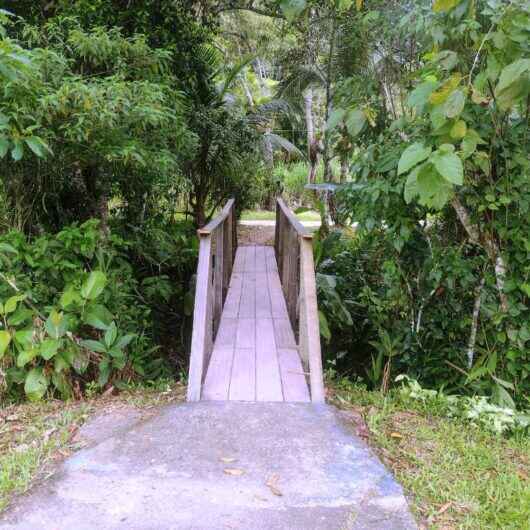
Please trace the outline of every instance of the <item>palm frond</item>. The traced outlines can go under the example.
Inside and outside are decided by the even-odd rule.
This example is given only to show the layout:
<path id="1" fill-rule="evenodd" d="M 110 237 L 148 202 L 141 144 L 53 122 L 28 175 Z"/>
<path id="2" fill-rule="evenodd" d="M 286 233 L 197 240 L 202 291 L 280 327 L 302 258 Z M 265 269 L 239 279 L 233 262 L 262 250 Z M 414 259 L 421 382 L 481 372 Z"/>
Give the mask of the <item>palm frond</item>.
<path id="1" fill-rule="evenodd" d="M 272 147 L 278 149 L 282 149 L 291 155 L 294 155 L 298 158 L 304 158 L 304 155 L 301 150 L 296 147 L 295 145 L 285 138 L 279 135 L 272 133 L 268 132 L 263 134 L 263 142 L 269 142 Z"/>
<path id="2" fill-rule="evenodd" d="M 244 68 L 255 59 L 255 55 L 251 55 L 245 57 L 239 62 L 230 69 L 227 74 L 219 94 L 219 99 L 222 101 L 225 95 L 230 88 L 232 84 L 237 78 Z"/>
<path id="3" fill-rule="evenodd" d="M 326 81 L 319 69 L 314 66 L 300 65 L 293 68 L 283 81 L 280 84 L 278 93 L 280 97 L 284 96 L 290 99 L 296 98 L 310 86 L 325 86 Z"/>

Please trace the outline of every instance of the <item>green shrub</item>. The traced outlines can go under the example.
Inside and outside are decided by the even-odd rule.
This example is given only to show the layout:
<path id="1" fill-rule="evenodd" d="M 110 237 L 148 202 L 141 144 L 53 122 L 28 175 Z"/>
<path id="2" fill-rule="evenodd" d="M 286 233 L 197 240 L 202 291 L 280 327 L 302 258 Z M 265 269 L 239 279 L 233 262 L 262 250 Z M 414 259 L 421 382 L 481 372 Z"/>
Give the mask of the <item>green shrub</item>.
<path id="1" fill-rule="evenodd" d="M 306 162 L 297 162 L 293 163 L 278 163 L 274 169 L 273 176 L 278 188 L 282 191 L 283 195 L 292 206 L 310 206 L 312 203 L 312 194 L 304 188 L 307 183 L 308 168 Z"/>
<path id="2" fill-rule="evenodd" d="M 469 370 L 467 354 L 476 289 L 476 271 L 483 263 L 480 257 L 468 252 L 465 247 L 449 246 L 446 241 L 448 226 L 433 218 L 428 233 L 429 241 L 417 231 L 411 233 L 407 240 L 396 248 L 396 233 L 384 227 L 360 232 L 353 238 L 336 232 L 316 244 L 318 294 L 326 359 L 339 373 L 362 376 L 375 388 L 386 388 L 396 373 L 406 373 L 428 388 L 437 388 L 452 393 L 465 393 L 490 396 L 495 404 L 504 407 L 526 406 L 529 389 L 528 366 L 528 350 L 518 346 L 518 335 L 511 343 L 496 319 L 494 309 L 495 285 L 484 287 L 482 306 L 483 315 L 479 322 L 474 365 Z"/>
<path id="3" fill-rule="evenodd" d="M 81 393 L 87 384 L 95 382 L 100 389 L 110 383 L 118 385 L 138 377 L 154 378 L 171 373 L 166 357 L 159 350 L 159 314 L 170 304 L 181 301 L 176 307 L 184 313 L 184 298 L 191 299 L 189 281 L 172 282 L 172 278 L 188 279 L 197 255 L 183 227 L 176 228 L 173 234 L 152 227 L 142 235 L 128 241 L 114 234 L 102 241 L 97 221 L 91 220 L 81 225 L 71 225 L 55 235 L 46 234 L 31 239 L 16 230 L 0 236 L 0 400 L 19 398 L 24 393 L 30 399 L 39 399 L 49 393 L 68 398 Z"/>

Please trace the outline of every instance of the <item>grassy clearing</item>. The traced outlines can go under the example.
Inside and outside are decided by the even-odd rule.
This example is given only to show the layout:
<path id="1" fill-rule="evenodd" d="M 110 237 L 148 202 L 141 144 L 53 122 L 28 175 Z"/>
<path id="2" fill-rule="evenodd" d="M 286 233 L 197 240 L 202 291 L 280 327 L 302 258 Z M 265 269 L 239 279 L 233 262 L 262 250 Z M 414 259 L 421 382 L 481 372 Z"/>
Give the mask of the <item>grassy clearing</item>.
<path id="1" fill-rule="evenodd" d="M 24 493 L 39 479 L 45 478 L 52 473 L 58 463 L 80 447 L 75 435 L 82 424 L 95 414 L 104 412 L 108 408 L 124 405 L 131 406 L 154 413 L 159 406 L 184 399 L 184 387 L 178 383 L 162 381 L 148 387 L 142 386 L 133 387 L 116 395 L 103 395 L 83 401 L 64 402 L 55 400 L 36 403 L 27 403 L 6 407 L 0 411 L 0 512 L 7 507 L 15 495 Z"/>
<path id="2" fill-rule="evenodd" d="M 343 383 L 331 387 L 331 401 L 341 408 L 363 417 L 368 441 L 404 487 L 411 501 L 412 509 L 423 527 L 442 530 L 459 529 L 505 529 L 522 530 L 527 528 L 530 517 L 530 439 L 521 435 L 508 438 L 492 434 L 463 421 L 436 416 L 436 411 L 422 410 L 419 404 L 417 410 L 403 404 L 396 393 L 385 397 L 378 392 L 369 392 L 361 387 Z"/>
<path id="3" fill-rule="evenodd" d="M 256 221 L 261 221 L 265 220 L 270 221 L 275 221 L 275 211 L 257 210 L 245 210 L 242 214 L 241 219 L 245 221 L 251 220 Z M 320 221 L 320 215 L 314 211 L 309 210 L 296 214 L 297 218 L 301 221 Z"/>

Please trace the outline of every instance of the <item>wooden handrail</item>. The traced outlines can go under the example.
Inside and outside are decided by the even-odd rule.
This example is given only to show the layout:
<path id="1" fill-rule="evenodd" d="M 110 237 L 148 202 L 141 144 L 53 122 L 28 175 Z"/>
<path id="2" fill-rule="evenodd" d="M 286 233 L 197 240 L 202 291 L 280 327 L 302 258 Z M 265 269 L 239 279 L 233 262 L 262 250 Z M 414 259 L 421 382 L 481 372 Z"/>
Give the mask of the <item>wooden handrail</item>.
<path id="1" fill-rule="evenodd" d="M 297 337 L 299 351 L 305 370 L 309 372 L 309 379 L 312 402 L 324 402 L 325 396 L 323 377 L 318 312 L 316 283 L 313 254 L 312 235 L 299 221 L 294 214 L 285 204 L 283 200 L 277 198 L 275 238 L 275 253 L 290 320 Z"/>
<path id="2" fill-rule="evenodd" d="M 198 230 L 198 235 L 202 236 L 211 234 L 219 225 L 225 221 L 230 214 L 235 204 L 235 199 L 231 198 L 233 199 L 228 200 L 226 204 L 223 208 L 219 215 L 212 220 L 206 225 Z"/>
<path id="3" fill-rule="evenodd" d="M 188 401 L 200 401 L 202 384 L 207 370 L 211 355 L 214 341 L 221 318 L 222 310 L 228 289 L 237 247 L 237 223 L 234 199 L 230 199 L 219 215 L 204 227 L 198 230 L 199 242 L 199 257 L 197 271 L 190 362 L 187 396 Z"/>
<path id="4" fill-rule="evenodd" d="M 281 210 L 283 214 L 289 221 L 291 225 L 301 237 L 308 239 L 312 239 L 312 233 L 307 230 L 300 222 L 296 216 L 285 203 L 282 198 L 277 198 L 277 205 Z"/>

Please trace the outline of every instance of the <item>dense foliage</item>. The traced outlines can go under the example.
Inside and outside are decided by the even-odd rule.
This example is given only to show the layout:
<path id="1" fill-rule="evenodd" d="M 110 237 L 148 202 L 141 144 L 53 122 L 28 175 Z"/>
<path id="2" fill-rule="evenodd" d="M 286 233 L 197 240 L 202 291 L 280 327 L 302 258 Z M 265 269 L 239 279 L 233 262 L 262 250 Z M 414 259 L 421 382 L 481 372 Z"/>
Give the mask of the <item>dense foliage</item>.
<path id="1" fill-rule="evenodd" d="M 325 225 L 315 246 L 321 330 L 328 367 L 387 391 L 398 373 L 406 373 L 426 387 L 486 396 L 497 406 L 527 405 L 530 383 L 530 174 L 528 124 L 530 109 L 530 10 L 524 0 L 414 0 L 407 2 L 372 0 L 260 0 L 244 2 L 201 0 L 123 2 L 116 0 L 9 2 L 0 14 L 0 228 L 2 234 L 0 292 L 3 315 L 2 382 L 16 393 L 30 372 L 65 394 L 52 378 L 57 352 L 76 347 L 90 359 L 84 371 L 76 371 L 73 359 L 62 373 L 70 389 L 97 381 L 102 386 L 110 382 L 131 378 L 132 372 L 154 374 L 168 363 L 183 370 L 197 246 L 191 227 L 203 225 L 229 196 L 236 196 L 240 207 L 270 208 L 280 192 L 294 208 L 316 208 L 337 224 L 329 235 Z M 85 315 L 90 305 L 105 307 L 104 327 L 93 327 Z M 341 186 L 333 197 L 308 191 L 304 185 L 326 182 Z M 69 324 L 60 338 L 45 328 L 52 314 Z M 105 284 L 95 299 L 82 298 L 94 276 Z M 117 340 L 134 335 L 114 363 L 109 352 Z M 94 249 L 88 253 L 64 240 L 89 238 Z M 47 340 L 60 341 L 55 353 L 36 354 Z M 33 329 L 32 344 L 18 342 L 15 334 Z M 71 306 L 60 305 L 65 293 L 76 293 Z M 13 315 L 22 311 L 27 318 L 19 322 Z"/>
<path id="2" fill-rule="evenodd" d="M 408 3 L 336 2 L 332 8 L 319 2 L 284 2 L 280 5 L 298 28 L 306 28 L 306 39 L 314 36 L 317 61 L 329 64 L 333 79 L 327 81 L 334 105 L 322 127 L 337 160 L 344 160 L 345 147 L 351 182 L 339 194 L 341 220 L 358 223 L 355 237 L 333 234 L 319 244 L 319 286 L 322 333 L 327 342 L 327 358 L 341 371 L 366 377 L 374 386 L 386 389 L 398 372 L 407 372 L 428 386 L 489 395 L 500 405 L 524 404 L 530 389 L 529 239 L 530 227 L 528 131 L 530 80 L 530 13 L 525 2 L 437 0 L 433 3 L 420 1 Z M 346 70 L 339 66 L 345 43 L 358 51 Z M 337 61 L 331 61 L 333 45 L 337 51 Z M 349 41 L 342 30 L 350 28 Z"/>

